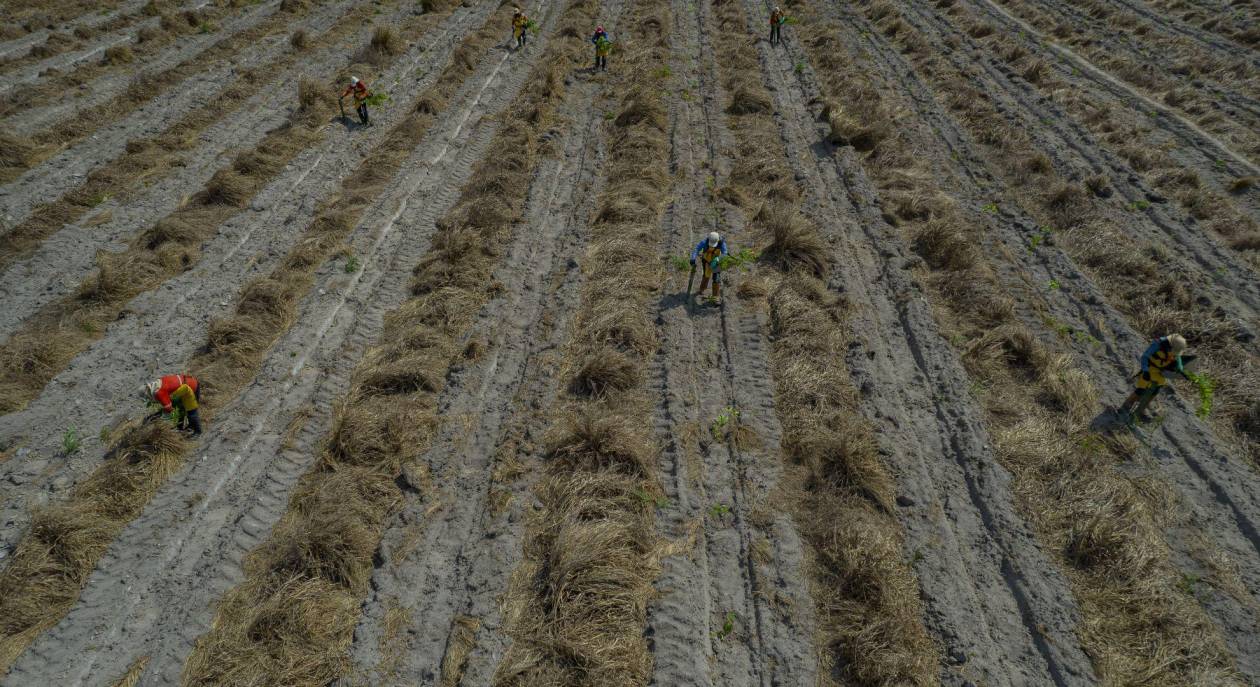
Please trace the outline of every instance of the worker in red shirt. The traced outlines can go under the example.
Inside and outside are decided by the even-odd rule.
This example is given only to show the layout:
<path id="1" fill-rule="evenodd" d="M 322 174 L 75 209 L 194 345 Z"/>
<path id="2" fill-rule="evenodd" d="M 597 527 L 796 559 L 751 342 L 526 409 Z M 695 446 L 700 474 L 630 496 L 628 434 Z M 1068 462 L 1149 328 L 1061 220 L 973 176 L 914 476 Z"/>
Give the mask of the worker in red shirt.
<path id="1" fill-rule="evenodd" d="M 196 437 L 201 435 L 202 429 L 199 417 L 199 382 L 194 376 L 183 374 L 174 374 L 165 376 L 145 384 L 142 391 L 142 399 L 148 404 L 160 405 L 159 413 L 171 419 L 177 428 L 181 430 L 191 427 L 192 435 Z"/>
<path id="2" fill-rule="evenodd" d="M 357 112 L 361 122 L 365 126 L 370 125 L 367 104 L 370 93 L 364 83 L 356 77 L 352 76 L 349 84 L 342 93 L 340 97 L 343 99 L 349 95 L 353 95 Z"/>

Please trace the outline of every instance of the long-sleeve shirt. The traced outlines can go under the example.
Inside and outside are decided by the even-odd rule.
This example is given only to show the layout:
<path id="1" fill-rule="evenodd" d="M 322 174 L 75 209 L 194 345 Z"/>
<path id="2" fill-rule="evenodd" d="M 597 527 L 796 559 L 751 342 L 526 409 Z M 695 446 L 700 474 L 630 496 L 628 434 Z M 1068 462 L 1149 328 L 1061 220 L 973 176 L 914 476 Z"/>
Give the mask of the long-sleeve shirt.
<path id="1" fill-rule="evenodd" d="M 352 94 L 356 103 L 360 103 L 364 101 L 369 97 L 369 93 L 365 84 L 361 81 L 348 85 L 342 94 L 342 98 Z"/>
<path id="2" fill-rule="evenodd" d="M 707 237 L 699 242 L 693 250 L 690 259 L 694 263 L 701 255 L 705 256 L 705 263 L 707 264 L 715 257 L 729 255 L 727 245 L 724 238 L 719 240 L 718 244 L 710 249 Z"/>
<path id="3" fill-rule="evenodd" d="M 198 386 L 198 379 L 189 375 L 167 375 L 160 378 L 160 386 L 154 394 L 155 401 L 161 405 L 164 412 L 171 412 L 173 408 L 172 400 L 179 401 L 185 410 L 192 410 L 197 408 L 196 393 Z"/>
<path id="4" fill-rule="evenodd" d="M 1151 365 L 1159 369 L 1163 369 L 1175 365 L 1175 369 L 1179 372 L 1183 371 L 1183 363 L 1179 354 L 1174 354 L 1167 337 L 1160 337 L 1151 344 L 1142 355 L 1140 359 L 1142 372 L 1148 372 Z"/>

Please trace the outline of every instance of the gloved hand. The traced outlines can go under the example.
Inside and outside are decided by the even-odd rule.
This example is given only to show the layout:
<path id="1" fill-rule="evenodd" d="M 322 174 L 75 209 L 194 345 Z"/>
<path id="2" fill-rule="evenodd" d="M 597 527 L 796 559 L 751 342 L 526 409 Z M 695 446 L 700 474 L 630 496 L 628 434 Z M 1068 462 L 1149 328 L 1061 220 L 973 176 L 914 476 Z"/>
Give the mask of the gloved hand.
<path id="1" fill-rule="evenodd" d="M 711 261 L 710 266 L 711 270 L 715 272 L 717 271 L 720 263 L 720 257 L 716 257 Z"/>
<path id="2" fill-rule="evenodd" d="M 1143 371 L 1140 376 L 1142 380 L 1149 383 L 1151 380 L 1150 371 Z"/>

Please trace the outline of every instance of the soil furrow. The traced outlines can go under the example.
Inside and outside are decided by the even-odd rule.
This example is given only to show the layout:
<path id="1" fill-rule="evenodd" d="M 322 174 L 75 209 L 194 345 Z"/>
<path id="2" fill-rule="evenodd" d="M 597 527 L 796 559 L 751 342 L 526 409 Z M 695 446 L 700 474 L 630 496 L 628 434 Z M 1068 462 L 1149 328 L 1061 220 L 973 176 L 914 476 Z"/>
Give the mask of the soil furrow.
<path id="1" fill-rule="evenodd" d="M 78 29 L 94 31 L 101 27 L 120 20 L 125 15 L 132 15 L 141 10 L 148 0 L 133 0 L 114 9 L 106 8 L 100 11 L 84 14 L 59 23 L 54 23 L 52 29 L 47 26 L 48 22 L 38 24 L 33 21 L 21 25 L 6 18 L 3 25 L 5 31 L 0 36 L 7 40 L 0 40 L 0 59 L 12 59 L 21 54 L 48 40 L 54 31 L 73 32 Z M 17 37 L 11 37 L 22 32 L 26 33 Z"/>
<path id="2" fill-rule="evenodd" d="M 0 19 L 14 31 L 27 31 L 33 34 L 37 32 L 36 26 L 49 29 L 58 24 L 90 24 L 94 16 L 102 15 L 102 21 L 116 13 L 126 10 L 127 6 L 117 2 L 85 2 L 72 2 L 10 3 L 5 5 Z M 137 7 L 141 4 L 135 3 Z"/>
<path id="3" fill-rule="evenodd" d="M 781 441 L 758 314 L 729 298 L 720 311 L 690 304 L 681 294 L 661 300 L 661 349 L 652 367 L 663 394 L 655 423 L 666 450 L 663 465 L 672 479 L 665 494 L 680 503 L 664 507 L 668 535 L 701 539 L 687 560 L 666 559 L 666 574 L 657 583 L 663 594 L 649 618 L 649 627 L 662 626 L 665 636 L 654 635 L 654 648 L 665 651 L 668 661 L 657 664 L 654 680 L 659 684 L 709 683 L 714 684 L 806 684 L 815 681 L 815 661 L 808 589 L 801 573 L 802 548 L 787 516 L 769 503 L 780 473 L 768 452 Z M 680 36 L 693 60 L 704 56 L 704 71 L 680 71 L 680 78 L 700 78 L 701 121 L 683 131 L 697 130 L 702 141 L 675 140 L 674 173 L 689 184 L 667 212 L 665 246 L 668 255 L 688 255 L 699 239 L 712 230 L 721 230 L 733 252 L 749 246 L 752 240 L 732 206 L 720 204 L 706 185 L 726 186 L 736 144 L 717 114 L 728 96 L 718 83 L 727 80 L 714 64 L 716 35 L 710 13 L 694 13 Z M 709 666 L 703 673 L 678 664 L 677 653 L 707 653 Z M 700 462 L 695 487 L 671 465 L 692 458 Z M 699 605 L 706 614 L 678 617 L 681 607 Z M 698 579 L 679 577 L 683 569 L 705 570 Z M 691 636 L 670 637 L 684 622 L 690 626 Z M 676 277 L 669 282 L 679 292 L 685 288 Z"/>
<path id="4" fill-rule="evenodd" d="M 1192 9 L 1185 11 L 1188 4 L 1193 5 L 1195 1 L 1188 3 L 1184 0 L 1115 0 L 1155 24 L 1170 26 L 1179 34 L 1213 45 L 1219 45 L 1226 49 L 1235 48 L 1222 42 L 1228 40 L 1254 54 L 1260 49 L 1260 30 L 1257 23 L 1260 19 L 1260 13 L 1254 5 L 1236 2 L 1224 3 L 1210 3 L 1201 13 Z M 1195 21 L 1200 22 L 1198 28 L 1191 24 Z"/>
<path id="5" fill-rule="evenodd" d="M 453 421 L 446 423 L 423 458 L 424 472 L 385 531 L 364 612 L 355 634 L 355 675 L 349 684 L 409 683 L 485 684 L 495 665 L 484 657 L 501 655 L 507 644 L 496 605 L 519 558 L 522 514 L 529 494 L 506 491 L 505 478 L 521 482 L 515 438 L 531 436 L 520 424 L 553 401 L 559 349 L 567 333 L 569 306 L 576 298 L 580 273 L 574 257 L 584 243 L 584 228 L 602 184 L 597 174 L 605 151 L 599 131 L 607 81 L 583 70 L 565 74 L 566 81 L 575 81 L 564 111 L 551 128 L 550 144 L 563 157 L 544 160 L 532 181 L 524 225 L 515 235 L 503 262 L 490 277 L 501 294 L 482 309 L 466 340 L 475 342 L 479 354 L 451 376 L 439 412 Z M 616 35 L 620 2 L 602 6 L 603 23 Z M 408 621 L 390 622 L 401 613 Z"/>
<path id="6" fill-rule="evenodd" d="M 39 395 L 44 385 L 105 334 L 118 328 L 120 316 L 137 296 L 162 298 L 151 294 L 160 286 L 166 289 L 208 267 L 249 271 L 254 262 L 228 261 L 260 227 L 252 212 L 273 212 L 291 209 L 257 194 L 274 190 L 279 183 L 301 184 L 310 172 L 317 171 L 313 181 L 342 170 L 335 162 L 355 155 L 356 148 L 337 145 L 343 134 L 330 115 L 331 94 L 314 88 L 283 125 L 269 132 L 253 150 L 238 154 L 230 165 L 218 170 L 206 185 L 179 208 L 138 235 L 124 252 L 99 254 L 97 271 L 80 285 L 76 294 L 47 304 L 23 324 L 0 349 L 4 375 L 0 379 L 0 411 L 14 411 Z M 229 249 L 225 264 L 202 263 L 204 257 L 215 258 L 221 242 L 228 239 L 235 227 L 241 230 L 239 245 Z M 169 316 L 186 303 L 192 292 L 185 292 L 174 299 L 163 314 Z M 403 40 L 410 40 L 424 19 L 415 17 L 403 29 Z M 405 72 L 399 74 L 374 85 L 384 93 L 392 89 Z M 412 66 L 423 58 L 424 46 L 415 46 L 405 61 Z M 272 231 L 267 236 L 280 241 L 291 240 L 293 235 Z M 334 73 L 318 75 L 316 81 L 334 82 Z M 361 136 L 381 136 L 370 129 Z M 44 333 L 55 333 L 55 338 L 44 338 Z"/>
<path id="7" fill-rule="evenodd" d="M 59 73 L 72 65 L 102 54 L 109 48 L 138 40 L 139 35 L 154 35 L 161 22 L 156 14 L 140 7 L 139 11 L 120 12 L 94 26 L 80 25 L 72 33 L 58 32 L 48 35 L 43 43 L 32 47 L 25 55 L 0 57 L 0 90 L 8 90 L 16 85 L 28 83 Z M 172 12 L 194 11 L 207 4 L 204 0 L 189 0 L 184 6 L 170 8 Z"/>
<path id="8" fill-rule="evenodd" d="M 1205 353 L 1204 369 L 1216 382 L 1223 412 L 1216 414 L 1213 426 L 1244 455 L 1254 454 L 1260 443 L 1245 438 L 1260 432 L 1260 424 L 1250 419 L 1258 399 L 1251 380 L 1257 372 L 1255 322 L 1260 321 L 1260 287 L 1252 270 L 1161 202 L 1149 203 L 1144 198 L 1162 199 L 1141 185 L 1132 171 L 1108 153 L 1089 146 L 1089 137 L 1062 112 L 1046 118 L 1047 103 L 997 75 L 984 57 L 956 55 L 952 59 L 956 73 L 930 74 L 943 92 L 954 92 L 952 104 L 969 111 L 962 121 L 981 139 L 1003 147 L 1007 190 L 1034 197 L 1039 225 L 1073 240 L 1063 242 L 1078 267 L 1088 270 L 1116 305 L 1124 309 L 1133 327 L 1151 338 L 1178 329 L 1185 330 Z M 922 35 L 935 42 L 943 35 L 970 43 L 970 37 L 957 35 L 951 25 L 918 6 L 910 24 L 930 24 Z M 1066 231 L 1086 224 L 1095 230 L 1085 233 Z M 987 100 L 974 100 L 981 88 L 988 93 Z M 1105 171 L 1101 177 L 1091 177 L 1099 168 Z M 1098 230 L 1105 230 L 1105 240 L 1099 239 Z M 1089 183 L 1099 190 L 1087 191 Z"/>
<path id="9" fill-rule="evenodd" d="M 1134 18 L 1114 15 L 1096 0 L 1083 0 L 1089 11 L 1077 9 L 1077 2 L 1048 2 L 1044 0 L 1002 0 L 1001 6 L 1060 41 L 1104 70 L 1150 98 L 1170 107 L 1216 136 L 1232 141 L 1253 160 L 1260 159 L 1260 136 L 1255 132 L 1260 123 L 1260 103 L 1256 99 L 1256 78 L 1260 61 L 1237 60 L 1236 49 L 1224 56 L 1207 56 L 1193 50 L 1188 54 L 1177 45 L 1165 42 L 1146 25 L 1134 33 L 1110 31 L 1104 21 L 1110 18 L 1110 26 L 1132 27 Z M 1108 36 L 1110 40 L 1080 39 L 1065 31 L 1068 26 L 1089 36 Z M 1183 88 L 1187 76 L 1190 80 L 1190 88 Z M 1220 64 L 1228 58 L 1233 64 Z"/>
<path id="10" fill-rule="evenodd" d="M 861 72 L 900 82 L 900 90 L 908 92 L 909 107 L 926 109 L 914 114 L 925 121 L 933 123 L 932 137 L 949 142 L 945 149 L 932 152 L 933 145 L 909 140 L 901 144 L 914 151 L 916 157 L 930 155 L 936 158 L 934 169 L 943 171 L 952 167 L 957 168 L 946 179 L 962 177 L 975 188 L 961 193 L 949 184 L 938 181 L 931 188 L 949 191 L 957 199 L 959 208 L 971 207 L 974 217 L 960 221 L 981 226 L 989 225 L 989 229 L 1003 238 L 995 242 L 990 235 L 982 234 L 978 237 L 982 253 L 994 260 L 997 275 L 1003 282 L 999 288 L 1005 293 L 1016 297 L 1013 302 L 1027 305 L 1031 311 L 1022 307 L 1018 313 L 1024 325 L 1033 329 L 1051 328 L 1050 347 L 1055 348 L 1075 348 L 1081 355 L 1078 363 L 1088 370 L 1092 379 L 1113 379 L 1112 386 L 1118 394 L 1130 358 L 1126 353 L 1117 355 L 1109 339 L 1106 348 L 1108 361 L 1099 360 L 1100 344 L 1085 332 L 1111 338 L 1106 332 L 1108 318 L 1120 319 L 1118 315 L 1099 305 L 1105 302 L 1077 271 L 1062 267 L 1063 260 L 1052 247 L 1055 243 L 1040 245 L 1035 241 L 1029 249 L 1027 230 L 1020 227 L 1036 228 L 1037 223 L 1026 217 L 1010 216 L 1005 206 L 996 220 L 989 220 L 975 210 L 991 195 L 991 176 L 984 172 L 984 160 L 993 158 L 973 148 L 966 135 L 962 134 L 940 112 L 931 110 L 932 94 L 914 81 L 913 75 L 899 78 L 887 72 L 907 72 L 894 51 L 886 50 L 885 69 L 873 71 L 864 65 Z M 939 212 L 940 202 L 933 200 L 929 194 L 914 196 L 903 194 L 907 190 L 918 194 L 913 182 L 906 186 L 893 186 L 889 194 L 896 202 L 889 207 L 909 225 L 911 235 L 929 236 L 920 221 Z M 1223 628 L 1233 628 L 1240 620 L 1245 627 L 1254 622 L 1246 610 L 1222 593 L 1215 599 L 1204 602 L 1204 594 L 1196 594 L 1206 605 L 1233 606 L 1223 609 L 1209 608 Z M 1227 534 L 1239 524 L 1220 517 L 1218 506 L 1218 515 L 1207 515 L 1213 522 L 1205 523 L 1201 514 L 1186 529 L 1198 527 L 1200 532 L 1209 531 L 1223 533 L 1222 544 L 1233 558 L 1240 553 L 1238 538 Z M 850 16 L 842 17 L 839 25 L 856 26 L 867 39 L 849 51 L 860 66 L 865 60 L 859 56 L 869 48 L 882 49 L 877 40 L 869 40 L 869 36 L 880 32 L 864 30 L 860 19 Z M 1178 541 L 1178 535 L 1173 535 L 1170 543 L 1180 548 L 1176 553 L 1188 559 L 1195 553 L 1187 544 L 1202 546 L 1199 541 Z M 961 298 L 947 293 L 941 300 L 955 308 L 957 302 L 970 300 L 973 304 L 983 302 L 983 297 L 964 293 Z M 1063 280 L 1061 288 L 1038 292 L 1037 287 L 1056 277 Z M 895 148 L 880 153 L 895 165 L 900 163 L 899 155 Z M 1138 337 L 1128 333 L 1129 346 L 1137 350 L 1144 342 Z M 892 176 L 903 184 L 921 178 L 902 171 L 902 177 Z M 1002 429 L 1006 422 L 999 417 L 995 423 L 1000 436 L 1005 434 L 1009 441 L 1009 430 Z M 936 254 L 926 253 L 925 257 L 931 262 L 949 254 L 943 249 Z M 1195 483 L 1193 476 L 1188 474 L 1174 478 L 1177 483 Z M 1099 653 L 1118 650 L 1119 644 L 1115 639 L 1107 640 L 1111 645 Z M 1102 474 L 1098 481 L 1104 485 L 1115 481 L 1115 477 Z M 1191 497 L 1192 504 L 1211 502 L 1199 494 Z M 953 221 L 938 217 L 931 221 L 942 227 Z M 1098 621 L 1091 619 L 1087 625 L 1087 634 L 1099 626 Z M 1078 412 L 1092 413 L 1096 410 L 1087 403 Z M 932 246 L 928 239 L 917 238 L 918 246 Z M 1096 614 L 1098 600 L 1095 595 L 1090 601 Z M 1082 445 L 1090 445 L 1098 439 L 1081 439 Z M 889 162 L 874 162 L 876 171 Z M 1211 453 L 1211 448 L 1196 447 L 1196 451 Z M 1168 601 L 1154 600 L 1158 608 L 1166 605 Z M 1122 338 L 1126 328 L 1121 324 L 1117 329 Z M 1242 643 L 1243 655 L 1253 652 Z M 871 118 L 880 120 L 882 113 L 872 113 Z M 1189 567 L 1201 569 L 1205 565 L 1200 562 Z M 1027 476 L 1020 476 L 1015 484 L 1028 480 Z M 1115 610 L 1105 608 L 1104 613 L 1115 615 Z M 882 84 L 874 84 L 875 89 L 885 90 Z M 1247 559 L 1249 553 L 1242 549 L 1243 560 Z M 1009 446 L 1004 454 L 1009 461 Z M 968 171 L 968 165 L 979 172 Z M 1219 582 L 1229 582 L 1224 576 Z M 938 242 L 945 239 L 933 238 Z"/>
<path id="11" fill-rule="evenodd" d="M 113 432 L 132 414 L 118 400 L 129 396 L 135 381 L 162 369 L 177 369 L 194 361 L 211 362 L 212 356 L 197 357 L 198 351 L 209 348 L 205 338 L 186 336 L 177 341 L 151 340 L 150 330 L 171 327 L 187 332 L 212 332 L 210 321 L 228 315 L 246 283 L 264 276 L 271 267 L 285 265 L 286 251 L 298 244 L 300 232 L 286 228 L 295 225 L 312 227 L 324 208 L 316 203 L 321 199 L 354 201 L 359 195 L 340 192 L 338 186 L 345 181 L 349 190 L 359 185 L 349 165 L 363 160 L 365 153 L 385 140 L 391 125 L 411 114 L 404 106 L 377 113 L 378 127 L 354 132 L 356 146 L 345 146 L 345 134 L 340 126 L 326 130 L 323 143 L 307 151 L 255 201 L 257 211 L 249 213 L 204 248 L 207 261 L 203 266 L 176 279 L 176 284 L 128 306 L 135 316 L 114 324 L 110 336 L 81 355 L 56 384 L 70 389 L 93 385 L 93 397 L 77 396 L 79 411 L 101 425 L 82 429 L 83 449 L 74 456 L 59 456 L 53 438 L 66 419 L 60 408 L 66 403 L 55 390 L 37 400 L 26 410 L 0 419 L 0 429 L 7 438 L 27 437 L 25 444 L 34 450 L 27 460 L 10 461 L 2 467 L 16 487 L 7 490 L 5 518 L 9 523 L 23 523 L 26 509 L 48 499 L 45 488 L 58 493 L 79 480 L 96 462 L 90 457 L 102 448 L 97 442 L 98 429 Z M 406 93 L 434 79 L 444 60 L 450 60 L 463 38 L 488 17 L 486 8 L 458 10 L 427 38 L 432 44 L 412 50 L 382 75 L 381 86 L 405 77 Z M 207 312 L 189 312 L 188 293 L 214 304 Z M 304 200 L 295 206 L 288 199 L 300 188 Z M 224 275 L 222 283 L 207 283 L 210 274 Z M 425 17 L 424 25 L 436 23 L 443 15 Z M 44 426 L 50 438 L 42 441 L 36 431 Z M 235 256 L 249 246 L 247 261 Z M 336 223 L 321 222 L 318 229 L 337 227 Z"/>
<path id="12" fill-rule="evenodd" d="M 351 200 L 348 206 L 329 205 L 329 212 L 313 220 L 310 236 L 301 236 L 302 241 L 269 278 L 249 283 L 236 316 L 212 324 L 210 343 L 199 356 L 193 356 L 194 339 L 182 342 L 180 359 L 190 362 L 207 379 L 208 401 L 219 391 L 223 399 L 229 398 L 247 382 L 270 344 L 291 323 L 292 309 L 310 283 L 310 273 L 332 252 L 374 194 L 384 190 L 383 180 L 361 171 L 343 190 Z M 108 491 L 108 500 L 125 507 L 109 512 L 110 520 L 96 523 L 109 531 L 84 533 L 87 548 L 69 560 L 68 589 L 52 588 L 57 604 L 72 603 L 93 562 L 119 529 L 136 516 L 170 471 L 178 467 L 186 447 L 177 440 L 174 448 L 165 442 L 159 427 L 151 426 L 124 430 L 114 450 L 139 451 L 161 456 L 164 471 L 140 480 L 133 472 L 153 469 L 149 464 L 109 461 L 74 489 L 69 502 L 35 515 L 31 536 L 21 545 L 0 582 L 22 613 L 12 620 L 25 637 L 48 623 L 31 591 L 44 589 L 44 570 L 63 564 L 43 548 L 48 543 L 43 537 L 52 522 L 74 531 L 69 522 L 79 515 L 107 508 L 95 485 L 123 482 Z M 430 104 L 418 111 L 418 121 L 407 121 L 399 134 L 387 140 L 388 129 L 371 136 L 385 145 L 379 152 L 389 161 L 371 169 L 379 173 L 395 169 L 409 151 L 392 149 L 423 133 L 426 114 L 433 106 L 426 91 L 437 65 L 416 71 L 424 63 L 447 56 L 457 64 L 451 76 L 471 74 L 472 66 L 459 51 L 427 51 L 418 47 L 382 76 L 379 86 L 399 87 L 404 79 L 416 102 Z M 134 379 L 143 378 L 145 366 L 131 372 L 131 379 L 115 378 L 114 408 Z M 165 324 L 173 324 L 184 296 L 168 292 L 175 300 L 159 318 Z M 441 15 L 430 15 L 407 27 L 412 38 L 437 21 Z M 300 181 L 267 191 L 288 197 L 311 170 L 295 170 Z M 378 114 L 378 121 L 385 124 L 404 119 L 410 108 Z M 325 189 L 344 174 L 343 165 L 332 166 L 333 179 L 315 178 Z M 77 476 L 63 469 L 60 481 L 73 482 Z M 469 18 L 485 17 L 487 12 L 463 12 Z M 487 34 L 473 50 L 494 39 Z M 243 278 L 228 285 L 233 293 Z M 37 621 L 29 630 L 19 623 Z M 297 213 L 281 209 L 293 220 Z"/>
<path id="13" fill-rule="evenodd" d="M 114 75 L 94 84 L 96 88 L 85 98 L 77 100 L 68 99 L 56 105 L 23 112 L 21 117 L 10 123 L 12 134 L 4 139 L 8 149 L 0 174 L 0 181 L 9 182 L 69 145 L 86 138 L 127 112 L 137 109 L 150 108 L 158 98 L 169 98 L 171 90 L 186 79 L 233 62 L 235 55 L 243 53 L 252 45 L 270 37 L 286 34 L 294 20 L 305 15 L 310 7 L 307 3 L 294 3 L 291 11 L 267 12 L 268 6 L 261 6 L 223 27 L 224 38 L 216 39 L 212 36 L 181 42 L 170 59 L 172 66 L 155 68 L 135 75 Z"/>
<path id="14" fill-rule="evenodd" d="M 156 36 L 106 53 L 101 60 L 80 65 L 65 74 L 53 73 L 23 89 L 25 98 L 0 105 L 0 114 L 15 134 L 42 144 L 51 132 L 68 130 L 62 119 L 81 116 L 84 112 L 124 102 L 131 104 L 142 103 L 162 93 L 162 83 L 152 78 L 149 66 L 184 62 L 214 53 L 237 34 L 278 20 L 291 20 L 309 9 L 309 5 L 295 5 L 296 11 L 280 11 L 278 2 L 248 6 L 237 13 L 211 5 L 198 10 L 166 15 Z"/>
<path id="15" fill-rule="evenodd" d="M 501 602 L 505 630 L 512 643 L 499 658 L 490 685 L 647 684 L 652 662 L 643 624 L 660 551 L 650 505 L 659 491 L 655 484 L 652 440 L 644 429 L 651 410 L 642 368 L 657 344 L 652 317 L 660 276 L 656 231 L 668 183 L 667 118 L 655 73 L 667 65 L 669 16 L 662 0 L 629 4 L 612 61 L 622 98 L 609 116 L 609 156 L 602 171 L 608 182 L 598 197 L 583 260 L 585 279 L 570 338 L 562 350 L 563 364 L 553 383 L 562 390 L 549 412 L 543 466 L 533 485 L 536 505 L 527 517 L 522 556 Z M 597 21 L 599 15 L 586 15 L 584 31 Z"/>
<path id="16" fill-rule="evenodd" d="M 320 295 L 306 298 L 296 325 L 269 354 L 262 377 L 221 413 L 198 460 L 160 492 L 144 515 L 117 540 L 85 590 L 83 602 L 14 671 L 30 665 L 34 671 L 76 664 L 65 657 L 83 655 L 81 674 L 120 671 L 135 653 L 151 653 L 162 684 L 177 682 L 180 667 L 191 646 L 191 628 L 208 629 L 213 601 L 238 579 L 242 555 L 259 542 L 281 514 L 289 490 L 306 468 L 328 428 L 335 398 L 348 389 L 350 369 L 379 331 L 384 313 L 404 300 L 408 271 L 428 247 L 435 220 L 448 208 L 494 134 L 492 113 L 502 107 L 523 79 L 524 71 L 504 63 L 497 49 L 451 102 L 450 113 L 412 154 L 390 193 L 372 206 L 349 243 L 365 267 L 347 278 L 341 261 L 328 264 L 319 274 Z M 115 596 L 118 579 L 151 581 L 131 590 L 126 603 L 95 604 L 93 598 Z M 37 661 L 42 645 L 59 660 Z M 88 629 L 104 626 L 115 628 L 107 637 Z M 135 551 L 148 549 L 151 554 L 135 558 Z"/>
<path id="17" fill-rule="evenodd" d="M 493 296 L 493 285 L 478 276 L 494 266 L 499 247 L 517 223 L 543 131 L 564 93 L 555 58 L 574 48 L 574 39 L 557 38 L 541 48 L 532 46 L 515 56 L 535 65 L 489 146 L 491 152 L 479 162 L 454 209 L 438 222 L 438 232 L 415 272 L 408 300 L 386 317 L 382 340 L 357 366 L 351 393 L 338 412 L 319 463 L 303 477 L 290 502 L 290 510 L 265 542 L 247 557 L 245 581 L 228 593 L 219 607 L 213 629 L 201 638 L 185 666 L 184 684 L 228 684 L 252 675 L 287 684 L 323 684 L 346 673 L 350 641 L 386 517 L 400 505 L 404 471 L 419 468 L 418 458 L 440 423 L 435 405 L 450 367 L 464 358 L 463 338 L 477 310 Z M 260 622 L 275 622 L 297 604 L 321 612 L 321 623 L 289 627 L 277 635 L 262 637 L 246 630 Z M 511 11 L 497 11 L 494 38 L 500 37 Z M 332 546 L 308 549 L 293 538 L 327 542 Z M 555 22 L 555 14 L 542 9 L 545 27 Z"/>
<path id="18" fill-rule="evenodd" d="M 53 233 L 93 212 L 91 237 L 98 243 L 112 227 L 100 227 L 144 185 L 160 181 L 163 174 L 198 169 L 187 157 L 195 153 L 211 162 L 229 149 L 247 149 L 299 105 L 290 84 L 301 81 L 301 75 L 288 72 L 300 58 L 303 74 L 329 64 L 344 64 L 351 61 L 340 45 L 326 45 L 344 40 L 344 24 L 365 24 L 351 35 L 355 44 L 365 44 L 372 28 L 364 22 L 379 8 L 338 2 L 307 20 L 307 28 L 321 34 L 303 51 L 285 49 L 280 41 L 261 42 L 259 52 L 242 55 L 242 63 L 255 63 L 246 70 L 239 65 L 220 75 L 202 75 L 190 93 L 180 93 L 180 106 L 150 113 L 138 112 L 31 171 L 5 188 L 1 197 L 16 199 L 18 206 L 5 212 L 6 220 L 15 222 L 0 253 L 0 270 L 30 255 Z M 57 254 L 63 281 L 83 273 L 68 269 L 64 254 Z M 150 137 L 135 137 L 136 129 L 163 124 L 169 124 Z M 100 244 L 89 243 L 78 252 L 91 254 Z M 220 121 L 232 128 L 226 133 L 213 129 Z M 30 198 L 55 198 L 39 205 L 29 203 Z M 216 76 L 229 84 L 215 92 Z M 384 18 L 398 21 L 407 8 Z M 178 202 L 181 194 L 167 195 L 168 202 Z M 335 89 L 332 84 L 318 83 L 319 88 Z"/>

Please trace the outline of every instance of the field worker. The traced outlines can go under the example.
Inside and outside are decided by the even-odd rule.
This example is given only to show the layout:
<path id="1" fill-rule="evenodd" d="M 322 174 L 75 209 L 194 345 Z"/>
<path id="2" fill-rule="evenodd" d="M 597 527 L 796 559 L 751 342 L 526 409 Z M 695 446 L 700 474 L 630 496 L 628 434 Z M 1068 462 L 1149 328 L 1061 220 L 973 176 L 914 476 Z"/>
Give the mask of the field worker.
<path id="1" fill-rule="evenodd" d="M 703 266 L 702 281 L 696 293 L 697 297 L 703 293 L 711 277 L 713 282 L 712 295 L 712 303 L 720 304 L 720 259 L 728 254 L 727 244 L 718 232 L 712 232 L 697 244 L 690 257 L 690 263 L 693 268 L 696 266 L 698 257 L 702 262 Z"/>
<path id="2" fill-rule="evenodd" d="M 607 58 L 611 51 L 611 43 L 605 30 L 602 26 L 597 26 L 591 40 L 595 47 L 595 68 L 606 71 L 607 65 Z"/>
<path id="3" fill-rule="evenodd" d="M 1185 338 L 1179 334 L 1172 334 L 1155 340 L 1140 357 L 1141 371 L 1137 379 L 1136 388 L 1120 408 L 1121 415 L 1129 416 L 1131 412 L 1144 422 L 1151 419 L 1144 414 L 1147 407 L 1167 381 L 1163 371 L 1171 369 L 1185 376 L 1182 355 L 1187 346 Z"/>
<path id="4" fill-rule="evenodd" d="M 141 396 L 145 402 L 160 405 L 161 413 L 171 418 L 178 429 L 183 430 L 190 426 L 194 437 L 202 435 L 202 428 L 199 417 L 199 384 L 197 379 L 191 375 L 176 374 L 164 376 L 144 385 Z"/>
<path id="5" fill-rule="evenodd" d="M 353 95 L 357 112 L 361 122 L 365 126 L 369 125 L 369 116 L 367 102 L 370 94 L 365 84 L 357 77 L 351 76 L 349 84 L 342 93 L 340 97 L 343 99 L 349 95 Z"/>
<path id="6" fill-rule="evenodd" d="M 515 8 L 514 15 L 512 21 L 513 36 L 516 41 L 516 47 L 520 48 L 525 46 L 527 39 L 528 18 L 520 8 Z"/>
<path id="7" fill-rule="evenodd" d="M 779 6 L 775 6 L 770 15 L 770 43 L 773 45 L 781 42 L 781 28 L 788 18 Z"/>

